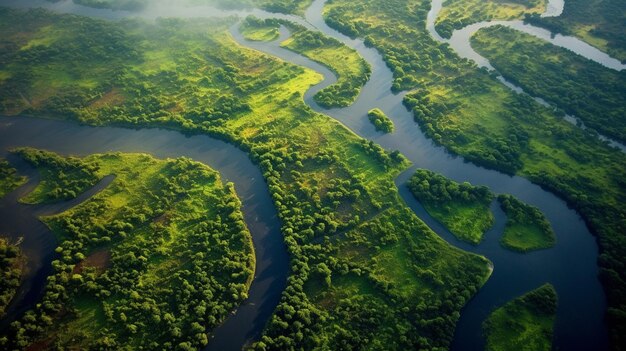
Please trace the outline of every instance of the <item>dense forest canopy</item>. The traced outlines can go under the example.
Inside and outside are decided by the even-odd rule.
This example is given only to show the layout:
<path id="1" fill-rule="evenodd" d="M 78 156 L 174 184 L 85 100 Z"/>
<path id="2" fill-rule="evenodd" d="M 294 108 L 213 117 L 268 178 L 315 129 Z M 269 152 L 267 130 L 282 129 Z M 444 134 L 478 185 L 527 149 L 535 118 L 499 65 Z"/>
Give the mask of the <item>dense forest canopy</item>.
<path id="1" fill-rule="evenodd" d="M 20 149 L 15 151 L 25 160 L 33 166 L 37 168 L 41 176 L 41 180 L 36 189 L 27 196 L 20 200 L 26 203 L 39 203 L 73 199 L 79 194 L 84 192 L 96 184 L 100 179 L 97 174 L 100 166 L 96 163 L 86 164 L 79 159 L 71 157 L 66 158 L 42 150 Z"/>
<path id="2" fill-rule="evenodd" d="M 562 113 L 542 106 L 526 95 L 515 93 L 498 81 L 494 75 L 457 56 L 449 47 L 435 41 L 426 30 L 426 18 L 431 5 L 429 0 L 394 0 L 379 2 L 332 0 L 327 3 L 325 14 L 327 23 L 347 35 L 364 38 L 365 42 L 379 50 L 394 74 L 394 86 L 396 90 L 412 90 L 405 98 L 405 104 L 410 108 L 424 133 L 446 149 L 482 166 L 525 177 L 560 196 L 579 211 L 599 239 L 601 279 L 605 285 L 610 307 L 608 311 L 612 340 L 615 345 L 623 344 L 626 327 L 626 271 L 622 269 L 626 255 L 626 209 L 622 205 L 626 200 L 626 159 L 622 153 L 599 141 L 593 133 L 571 125 L 562 119 Z"/>
<path id="3" fill-rule="evenodd" d="M 377 108 L 368 111 L 368 117 L 370 121 L 378 131 L 381 131 L 387 133 L 392 133 L 395 127 L 392 120 L 381 110 Z"/>
<path id="4" fill-rule="evenodd" d="M 429 229 L 400 199 L 392 179 L 409 165 L 403 156 L 360 138 L 327 116 L 313 112 L 302 100 L 303 93 L 320 79 L 318 74 L 236 45 L 228 31 L 236 19 L 160 19 L 153 23 L 130 20 L 113 23 L 67 15 L 55 15 L 41 10 L 21 11 L 3 9 L 0 16 L 7 43 L 2 52 L 8 78 L 0 84 L 3 114 L 23 113 L 67 118 L 94 125 L 159 126 L 195 133 L 205 133 L 230 141 L 244 149 L 261 168 L 280 217 L 285 242 L 292 259 L 288 286 L 256 349 L 323 348 L 337 349 L 347 344 L 363 347 L 370 345 L 394 349 L 418 348 L 437 349 L 449 345 L 462 306 L 472 297 L 490 274 L 486 258 L 452 248 Z"/>
<path id="5" fill-rule="evenodd" d="M 371 75 L 371 66 L 354 48 L 319 32 L 282 19 L 214 18 L 104 21 L 75 15 L 59 15 L 41 9 L 19 10 L 0 8 L 0 114 L 65 119 L 94 126 L 157 127 L 221 138 L 244 150 L 260 168 L 279 216 L 284 242 L 291 259 L 287 286 L 261 338 L 249 346 L 254 350 L 329 349 L 441 350 L 449 347 L 462 309 L 492 274 L 487 258 L 454 248 L 434 233 L 400 198 L 394 179 L 411 165 L 403 155 L 362 138 L 329 116 L 316 112 L 303 101 L 304 93 L 323 79 L 318 73 L 240 46 L 229 32 L 238 27 L 246 39 L 274 41 L 282 24 L 292 32 L 282 46 L 328 67 L 338 81 L 313 96 L 324 109 L 353 105 Z M 31 149 L 20 149 L 16 152 L 40 171 L 42 182 L 22 202 L 37 204 L 73 199 L 108 175 L 116 175 L 112 184 L 88 201 L 60 215 L 42 218 L 60 240 L 42 301 L 0 334 L 1 348 L 154 349 L 198 349 L 207 344 L 212 330 L 245 300 L 254 274 L 254 252 L 232 183 L 223 185 L 216 171 L 188 159 L 157 160 L 148 155 L 114 153 L 77 158 Z M 499 82 L 496 74 L 459 57 L 447 44 L 436 41 L 425 28 L 431 0 L 327 0 L 322 13 L 329 26 L 377 50 L 393 74 L 392 92 L 400 94 L 423 133 L 448 151 L 482 167 L 524 177 L 561 197 L 580 213 L 598 239 L 600 275 L 608 296 L 608 319 L 614 348 L 621 349 L 626 327 L 626 156 L 597 138 L 596 131 L 624 142 L 624 72 L 613 72 L 535 38 L 500 26 L 479 31 L 471 42 L 499 72 L 534 95 L 544 97 L 559 108 L 545 107 L 525 94 L 517 94 Z M 624 2 L 620 0 L 567 0 L 562 17 L 541 18 L 546 0 L 446 0 L 435 26 L 444 37 L 469 24 L 486 20 L 522 18 L 557 32 L 575 35 L 624 61 Z M 427 211 L 460 239 L 477 245 L 494 220 L 489 208 L 495 197 L 487 188 L 458 183 L 427 170 L 417 170 L 408 187 Z M 546 285 L 497 309 L 484 324 L 489 351 L 527 347 L 549 350 L 557 300 L 553 287 Z M 506 194 L 498 198 L 508 220 L 501 243 L 518 252 L 551 247 L 556 243 L 550 224 L 540 211 Z M 209 5 L 227 9 L 257 8 L 302 16 L 312 0 L 183 0 L 175 6 Z M 149 0 L 69 0 L 79 5 L 138 13 L 155 4 Z M 8 302 L 17 277 L 16 252 L 0 240 L 0 257 L 8 288 L 0 296 L 0 303 Z M 8 163 L 0 159 L 0 198 L 25 182 Z M 393 139 L 394 123 L 381 109 L 358 116 Z M 576 114 L 591 130 L 564 121 L 565 113 Z"/>
<path id="6" fill-rule="evenodd" d="M 43 218 L 59 241 L 52 267 L 52 275 L 48 277 L 42 301 L 2 333 L 0 346 L 8 350 L 29 348 L 116 349 L 134 349 L 140 346 L 149 349 L 197 349 L 208 343 L 208 333 L 245 299 L 253 276 L 255 262 L 251 239 L 240 211 L 240 203 L 231 184 L 223 185 L 217 173 L 205 166 L 184 158 L 160 161 L 143 154 L 115 154 L 93 155 L 83 159 L 63 157 L 49 152 L 31 149 L 21 149 L 17 152 L 46 176 L 29 198 L 34 203 L 53 201 L 40 189 L 75 188 L 75 184 L 66 182 L 66 174 L 89 169 L 97 179 L 114 173 L 114 182 L 89 200 L 61 214 Z"/>
<path id="7" fill-rule="evenodd" d="M 11 166 L 6 160 L 0 158 L 0 198 L 4 197 L 4 196 L 24 183 L 26 180 L 25 178 L 18 175 L 16 169 Z"/>

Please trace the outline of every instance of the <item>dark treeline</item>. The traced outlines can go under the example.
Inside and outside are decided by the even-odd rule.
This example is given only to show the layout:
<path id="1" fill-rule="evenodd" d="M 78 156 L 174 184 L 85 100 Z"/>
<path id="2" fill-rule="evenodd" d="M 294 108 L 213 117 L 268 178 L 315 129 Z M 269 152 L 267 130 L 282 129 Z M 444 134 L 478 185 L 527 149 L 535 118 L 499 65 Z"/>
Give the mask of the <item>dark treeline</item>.
<path id="1" fill-rule="evenodd" d="M 415 90 L 406 97 L 405 104 L 415 112 L 415 117 L 424 132 L 448 150 L 482 166 L 525 177 L 563 198 L 584 217 L 593 233 L 597 235 L 601 252 L 599 262 L 601 279 L 606 289 L 609 305 L 607 312 L 613 345 L 621 345 L 626 334 L 626 272 L 624 268 L 626 254 L 626 210 L 622 205 L 626 200 L 626 165 L 622 153 L 599 141 L 593 133 L 581 130 L 561 120 L 562 114 L 543 107 L 527 96 L 510 91 L 487 72 L 460 58 L 444 45 L 436 42 L 425 30 L 430 1 L 392 0 L 381 2 L 333 0 L 328 2 L 325 14 L 329 24 L 345 34 L 364 38 L 367 44 L 377 48 L 394 74 L 394 89 Z"/>
<path id="2" fill-rule="evenodd" d="M 455 200 L 459 200 L 467 202 L 479 202 L 489 205 L 492 201 L 494 196 L 486 186 L 473 186 L 468 182 L 458 183 L 453 181 L 439 174 L 423 169 L 418 169 L 412 177 L 408 184 L 414 194 L 425 201 L 436 203 L 439 202 L 447 202 Z"/>
<path id="3" fill-rule="evenodd" d="M 5 311 L 15 294 L 20 285 L 24 262 L 24 258 L 21 253 L 20 248 L 10 243 L 7 239 L 0 237 L 0 319 L 4 316 Z"/>
<path id="4" fill-rule="evenodd" d="M 46 151 L 30 149 L 17 149 L 16 153 L 33 166 L 37 168 L 41 176 L 41 181 L 38 191 L 26 198 L 37 202 L 47 202 L 71 199 L 93 186 L 100 180 L 96 174 L 99 169 L 98 164 L 85 164 L 80 159 L 71 157 L 65 158 Z"/>
<path id="5" fill-rule="evenodd" d="M 469 182 L 458 183 L 439 174 L 423 169 L 418 169 L 408 182 L 408 187 L 416 198 L 432 216 L 447 227 L 458 238 L 477 245 L 482 239 L 484 233 L 494 224 L 494 217 L 489 207 L 495 196 L 484 186 L 472 186 Z"/>

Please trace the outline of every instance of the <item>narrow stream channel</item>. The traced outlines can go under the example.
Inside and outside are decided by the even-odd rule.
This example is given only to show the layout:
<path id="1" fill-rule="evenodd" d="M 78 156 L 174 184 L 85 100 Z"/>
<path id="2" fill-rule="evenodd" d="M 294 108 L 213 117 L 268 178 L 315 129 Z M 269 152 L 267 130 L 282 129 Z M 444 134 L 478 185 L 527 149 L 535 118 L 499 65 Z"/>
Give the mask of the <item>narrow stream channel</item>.
<path id="1" fill-rule="evenodd" d="M 3 236 L 9 234 L 13 242 L 19 242 L 21 248 L 26 255 L 27 261 L 24 268 L 22 282 L 17 293 L 0 322 L 0 327 L 4 328 L 8 327 L 9 322 L 22 314 L 41 298 L 43 283 L 51 272 L 51 267 L 48 263 L 55 257 L 53 250 L 57 246 L 54 237 L 43 222 L 39 221 L 38 217 L 58 214 L 78 205 L 87 200 L 110 184 L 114 177 L 108 176 L 99 181 L 95 186 L 71 200 L 58 202 L 53 204 L 29 205 L 18 203 L 19 199 L 33 190 L 40 181 L 40 177 L 37 171 L 20 158 L 14 155 L 5 155 L 18 170 L 20 174 L 28 177 L 28 182 L 0 200 L 0 232 Z"/>
<path id="2" fill-rule="evenodd" d="M 288 19 L 310 28 L 315 28 L 357 50 L 372 66 L 372 75 L 354 104 L 348 108 L 323 110 L 311 98 L 316 92 L 334 82 L 336 77 L 325 67 L 279 46 L 279 42 L 265 43 L 244 41 L 236 27 L 231 28 L 232 36 L 241 44 L 324 74 L 325 80 L 305 93 L 305 102 L 314 109 L 338 120 L 361 137 L 372 140 L 389 150 L 398 150 L 413 162 L 414 166 L 397 178 L 396 183 L 405 202 L 432 228 L 449 243 L 462 249 L 484 255 L 492 261 L 495 267 L 492 277 L 462 311 L 452 346 L 452 350 L 482 350 L 484 346 L 481 324 L 492 309 L 547 282 L 552 283 L 560 296 L 555 331 L 555 348 L 569 350 L 605 350 L 608 343 L 603 315 L 606 307 L 605 297 L 597 277 L 597 244 L 578 214 L 567 206 L 561 199 L 520 177 L 512 177 L 465 162 L 462 158 L 453 156 L 424 136 L 410 113 L 402 104 L 403 94 L 391 94 L 392 74 L 377 51 L 366 47 L 361 40 L 353 40 L 328 27 L 321 16 L 325 0 L 316 0 L 306 12 L 306 20 L 295 16 L 273 14 L 258 10 L 246 11 L 217 11 L 211 7 L 175 8 L 163 6 L 138 15 L 147 19 L 159 16 L 206 17 L 236 15 L 243 17 L 253 13 L 256 17 Z M 33 146 L 63 153 L 86 154 L 111 150 L 148 152 L 158 157 L 187 156 L 209 165 L 222 173 L 224 178 L 235 183 L 238 194 L 242 198 L 245 217 L 254 238 L 257 257 L 257 275 L 250 293 L 250 299 L 222 326 L 217 329 L 208 349 L 234 350 L 260 334 L 280 296 L 288 270 L 288 260 L 279 230 L 280 226 L 266 186 L 259 171 L 239 149 L 205 136 L 187 138 L 176 132 L 153 129 L 131 130 L 120 128 L 97 128 L 77 126 L 73 123 L 30 119 L 2 119 L 0 127 L 0 151 L 15 146 Z M 496 224 L 479 246 L 473 246 L 459 241 L 428 215 L 407 189 L 406 182 L 417 167 L 433 170 L 457 181 L 489 186 L 493 192 L 512 194 L 524 201 L 541 209 L 554 227 L 557 237 L 556 248 L 521 254 L 503 249 L 498 242 L 506 218 L 495 203 L 492 207 L 496 216 Z M 67 2 L 52 4 L 34 0 L 18 1 L 17 7 L 31 7 L 39 4 L 59 12 L 68 12 L 110 19 L 121 18 L 138 14 L 86 8 Z M 396 132 L 389 134 L 377 133 L 367 118 L 367 111 L 374 107 L 381 108 L 396 124 Z M 31 251 L 43 250 L 41 254 L 32 256 L 43 258 L 46 245 L 44 233 L 32 238 L 25 238 L 24 247 Z M 290 34 L 282 27 L 281 40 Z M 253 301 L 265 301 L 262 307 Z"/>
<path id="3" fill-rule="evenodd" d="M 543 106 L 554 108 L 555 104 L 551 104 L 541 97 L 536 97 L 529 94 L 523 89 L 505 78 L 490 64 L 489 60 L 479 54 L 472 48 L 470 40 L 473 35 L 481 29 L 498 25 L 502 25 L 534 36 L 545 41 L 573 52 L 585 58 L 600 64 L 610 69 L 620 71 L 626 68 L 625 64 L 594 47 L 575 37 L 558 34 L 554 35 L 548 30 L 527 24 L 520 20 L 502 21 L 486 21 L 475 23 L 454 31 L 450 39 L 446 39 L 440 36 L 435 27 L 435 22 L 442 8 L 443 0 L 432 0 L 431 7 L 427 17 L 427 29 L 433 38 L 440 42 L 448 44 L 460 57 L 470 59 L 479 66 L 498 73 L 498 80 L 515 92 L 528 95 Z M 546 11 L 540 16 L 545 17 L 556 17 L 562 13 L 564 6 L 564 0 L 548 0 Z M 626 153 L 626 145 L 603 135 L 598 134 L 599 139 Z M 566 121 L 581 128 L 587 129 L 581 120 L 574 116 L 566 115 Z"/>

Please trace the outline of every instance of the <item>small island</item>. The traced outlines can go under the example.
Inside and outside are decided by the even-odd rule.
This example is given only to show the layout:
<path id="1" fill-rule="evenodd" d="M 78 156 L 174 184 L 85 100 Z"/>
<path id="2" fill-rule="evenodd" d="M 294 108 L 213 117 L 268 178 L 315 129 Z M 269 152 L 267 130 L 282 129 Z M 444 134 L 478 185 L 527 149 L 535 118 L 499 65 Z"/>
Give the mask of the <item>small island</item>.
<path id="1" fill-rule="evenodd" d="M 503 194 L 498 196 L 500 206 L 507 216 L 507 220 L 503 236 L 500 243 L 505 247 L 512 250 L 523 252 L 554 247 L 556 240 L 555 234 L 550 224 L 541 211 L 535 207 L 526 204 L 510 195 Z"/>
<path id="2" fill-rule="evenodd" d="M 482 325 L 487 339 L 486 350 L 491 351 L 526 350 L 541 351 L 551 351 L 554 324 L 557 305 L 557 293 L 550 284 L 546 284 L 541 287 L 509 302 L 503 306 L 496 309 Z"/>
<path id="3" fill-rule="evenodd" d="M 494 224 L 494 216 L 489 207 L 494 197 L 487 187 L 481 186 L 473 186 L 468 183 L 457 183 L 439 174 L 423 169 L 418 169 L 409 181 L 408 185 L 412 193 L 428 212 L 434 218 L 445 226 L 459 239 L 476 245 L 482 240 L 484 233 Z"/>
<path id="4" fill-rule="evenodd" d="M 257 41 L 264 41 L 269 42 L 278 39 L 280 34 L 279 32 L 280 24 L 277 20 L 263 20 L 253 16 L 248 16 L 242 23 L 240 27 L 240 32 L 246 40 Z"/>
<path id="5" fill-rule="evenodd" d="M 375 127 L 377 131 L 381 131 L 385 133 L 392 133 L 394 130 L 394 126 L 393 122 L 383 111 L 378 108 L 373 108 L 368 113 L 368 117 L 370 121 Z"/>

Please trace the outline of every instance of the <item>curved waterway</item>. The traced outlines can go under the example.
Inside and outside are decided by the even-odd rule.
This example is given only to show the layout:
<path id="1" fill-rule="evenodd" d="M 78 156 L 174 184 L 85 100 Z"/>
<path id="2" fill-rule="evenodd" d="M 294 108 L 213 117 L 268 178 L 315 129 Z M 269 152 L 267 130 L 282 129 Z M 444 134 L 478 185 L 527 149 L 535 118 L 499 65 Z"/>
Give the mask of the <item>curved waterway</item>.
<path id="1" fill-rule="evenodd" d="M 279 41 L 268 43 L 245 41 L 234 26 L 231 30 L 234 38 L 243 45 L 317 71 L 325 77 L 324 81 L 310 89 L 305 95 L 305 102 L 314 109 L 335 118 L 361 137 L 372 140 L 389 150 L 399 150 L 415 165 L 398 177 L 396 183 L 405 202 L 432 228 L 445 240 L 456 247 L 485 256 L 494 263 L 494 271 L 490 279 L 462 311 L 452 345 L 452 350 L 483 350 L 484 346 L 481 324 L 492 309 L 547 282 L 553 284 L 559 296 L 554 342 L 557 349 L 576 350 L 607 350 L 607 334 L 603 316 L 606 306 L 605 297 L 597 277 L 597 245 L 580 216 L 559 198 L 521 177 L 513 177 L 476 166 L 450 154 L 422 134 L 412 115 L 402 104 L 404 94 L 391 94 L 392 74 L 377 51 L 366 47 L 361 40 L 351 39 L 328 27 L 321 16 L 325 0 L 316 0 L 306 12 L 306 19 L 294 16 L 273 14 L 258 10 L 244 11 L 223 11 L 208 7 L 181 8 L 159 7 L 135 15 L 146 18 L 154 18 L 159 16 L 202 17 L 237 15 L 241 17 L 252 14 L 262 18 L 285 18 L 313 29 L 317 29 L 357 50 L 372 66 L 372 75 L 354 104 L 348 108 L 323 110 L 312 99 L 313 94 L 336 81 L 334 74 L 325 67 L 279 46 Z M 152 129 L 142 130 L 82 127 L 66 122 L 11 119 L 8 128 L 14 128 L 7 136 L 17 133 L 34 133 L 29 136 L 13 139 L 18 144 L 45 148 L 64 153 L 86 154 L 111 150 L 148 152 L 158 157 L 187 156 L 208 164 L 222 173 L 224 178 L 234 182 L 243 202 L 246 220 L 255 240 L 258 266 L 263 256 L 274 268 L 267 271 L 266 279 L 277 300 L 285 281 L 274 285 L 270 281 L 287 275 L 288 260 L 281 242 L 260 252 L 258 234 L 254 229 L 255 219 L 271 224 L 277 233 L 279 224 L 266 187 L 259 172 L 240 150 L 205 136 L 186 138 L 176 132 Z M 496 217 L 496 223 L 479 246 L 473 246 L 458 240 L 440 224 L 431 218 L 409 192 L 406 182 L 417 167 L 433 170 L 459 182 L 465 181 L 490 187 L 493 192 L 512 194 L 524 201 L 539 208 L 547 217 L 557 234 L 557 245 L 551 249 L 522 254 L 503 249 L 498 242 L 506 217 L 494 202 L 492 209 Z M 253 305 L 249 303 L 242 307 L 221 327 L 217 328 L 208 348 L 219 350 L 235 349 L 259 334 L 271 311 L 264 315 L 241 312 Z M 67 1 L 55 4 L 41 4 L 53 10 L 112 19 L 126 17 L 129 13 L 85 8 Z M 374 107 L 381 108 L 396 124 L 396 132 L 389 134 L 377 133 L 367 118 L 367 111 Z M 49 134 L 78 133 L 77 129 L 97 134 L 99 138 L 85 138 L 84 144 L 70 145 L 62 138 L 45 145 L 37 144 Z M 249 164 L 255 177 L 230 173 L 229 161 L 238 159 L 237 154 L 242 156 L 240 162 Z M 192 140 L 204 138 L 192 151 L 173 142 L 158 143 L 158 138 Z M 18 1 L 16 6 L 31 7 L 40 1 Z M 265 198 L 250 209 L 249 202 L 259 196 Z M 251 289 L 250 300 L 257 298 L 260 293 Z M 272 240 L 280 239 L 280 235 L 269 235 L 269 229 L 265 235 Z M 290 35 L 281 27 L 281 40 Z M 263 215 L 254 212 L 269 209 L 271 213 Z M 0 131 L 0 144 L 4 144 L 4 133 Z M 154 140 L 141 133 L 153 133 Z M 283 267 L 273 266 L 278 261 L 283 262 Z M 252 285 L 260 284 L 258 275 Z M 249 184 L 258 181 L 258 188 Z M 257 266 L 257 275 L 264 271 Z M 254 326 L 249 326 L 253 321 L 260 321 Z"/>
<path id="2" fill-rule="evenodd" d="M 571 51 L 585 58 L 611 69 L 620 71 L 626 68 L 625 64 L 594 47 L 575 37 L 558 34 L 554 35 L 548 30 L 527 24 L 520 20 L 500 21 L 486 21 L 475 23 L 454 31 L 450 39 L 446 39 L 440 36 L 435 27 L 435 23 L 442 9 L 442 5 L 445 0 L 432 0 L 431 7 L 427 17 L 427 29 L 430 35 L 438 41 L 449 45 L 460 57 L 468 59 L 480 66 L 492 71 L 496 71 L 498 75 L 497 79 L 514 92 L 528 95 L 543 106 L 552 107 L 556 105 L 548 102 L 543 98 L 530 95 L 522 88 L 503 77 L 491 64 L 488 59 L 482 56 L 472 48 L 470 40 L 473 35 L 481 29 L 501 25 L 529 34 L 555 45 Z M 556 17 L 562 13 L 564 6 L 564 0 L 548 0 L 546 10 L 540 17 Z M 626 153 L 626 145 L 606 136 L 598 134 L 599 139 Z M 583 122 L 575 116 L 566 115 L 565 120 L 586 130 Z"/>
<path id="3" fill-rule="evenodd" d="M 306 13 L 306 23 L 356 49 L 372 65 L 372 76 L 353 105 L 348 108 L 325 110 L 316 105 L 312 97 L 318 91 L 335 82 L 336 78 L 330 70 L 319 64 L 281 47 L 280 40 L 270 43 L 248 42 L 234 30 L 232 34 L 239 43 L 296 64 L 310 68 L 322 74 L 327 79 L 304 94 L 306 103 L 319 112 L 332 116 L 360 136 L 374 141 L 389 150 L 398 150 L 416 165 L 397 178 L 396 183 L 405 202 L 432 228 L 449 243 L 464 250 L 484 255 L 492 261 L 495 267 L 491 278 L 462 311 L 452 346 L 452 350 L 483 350 L 484 346 L 481 324 L 494 308 L 547 282 L 554 285 L 560 297 L 555 330 L 555 347 L 570 350 L 605 349 L 607 345 L 606 328 L 603 318 L 605 298 L 597 276 L 597 244 L 579 215 L 554 195 L 521 177 L 512 177 L 467 163 L 461 158 L 453 156 L 434 144 L 421 133 L 411 114 L 402 104 L 404 94 L 391 94 L 392 74 L 377 51 L 366 47 L 361 40 L 349 38 L 327 26 L 321 15 L 325 0 L 316 0 Z M 554 227 L 558 242 L 555 248 L 523 254 L 512 252 L 501 247 L 499 241 L 506 218 L 496 203 L 491 207 L 496 217 L 496 224 L 478 247 L 458 240 L 440 224 L 431 218 L 409 192 L 406 182 L 417 167 L 433 170 L 460 182 L 465 181 L 490 187 L 494 192 L 511 194 L 541 209 Z M 377 133 L 367 118 L 367 112 L 374 107 L 380 108 L 396 123 L 396 132 L 389 134 Z M 283 28 L 280 39 L 288 37 Z"/>
<path id="4" fill-rule="evenodd" d="M 85 156 L 96 153 L 115 152 L 145 152 L 160 158 L 188 157 L 203 163 L 220 172 L 223 180 L 233 182 L 241 200 L 244 218 L 253 238 L 256 258 L 255 277 L 250 288 L 249 297 L 226 322 L 214 330 L 214 335 L 209 344 L 210 350 L 241 350 L 242 346 L 251 340 L 257 339 L 276 306 L 285 287 L 289 266 L 289 258 L 282 239 L 278 217 L 266 184 L 258 167 L 251 162 L 246 153 L 227 143 L 202 135 L 188 137 L 178 132 L 159 129 L 141 129 L 137 130 L 113 127 L 86 127 L 70 122 L 25 118 L 0 118 L 0 157 L 6 157 L 9 149 L 27 146 L 53 151 L 61 154 Z M 43 206 L 32 206 L 20 204 L 16 201 L 35 187 L 38 180 L 37 172 L 14 156 L 8 159 L 32 180 L 0 201 L 0 232 L 8 235 L 15 241 L 23 237 L 21 247 L 28 259 L 26 275 L 16 298 L 11 305 L 9 313 L 2 326 L 34 305 L 42 295 L 46 276 L 51 272 L 51 264 L 57 244 L 53 235 L 43 223 L 37 220 L 37 216 L 61 212 L 78 204 L 108 183 L 104 182 L 72 202 Z"/>
<path id="5" fill-rule="evenodd" d="M 4 237 L 8 232 L 12 242 L 18 243 L 27 258 L 20 287 L 0 324 L 3 328 L 8 326 L 8 322 L 14 319 L 31 307 L 33 303 L 40 300 L 44 281 L 51 272 L 51 267 L 49 263 L 54 255 L 52 250 L 57 246 L 53 236 L 45 225 L 38 218 L 42 216 L 49 216 L 61 213 L 80 204 L 96 194 L 110 184 L 115 176 L 106 176 L 93 187 L 71 200 L 58 202 L 53 204 L 30 205 L 19 203 L 19 199 L 33 190 L 41 179 L 37 171 L 20 158 L 14 155 L 5 155 L 17 168 L 19 173 L 28 177 L 28 182 L 23 186 L 0 199 L 0 232 Z"/>

